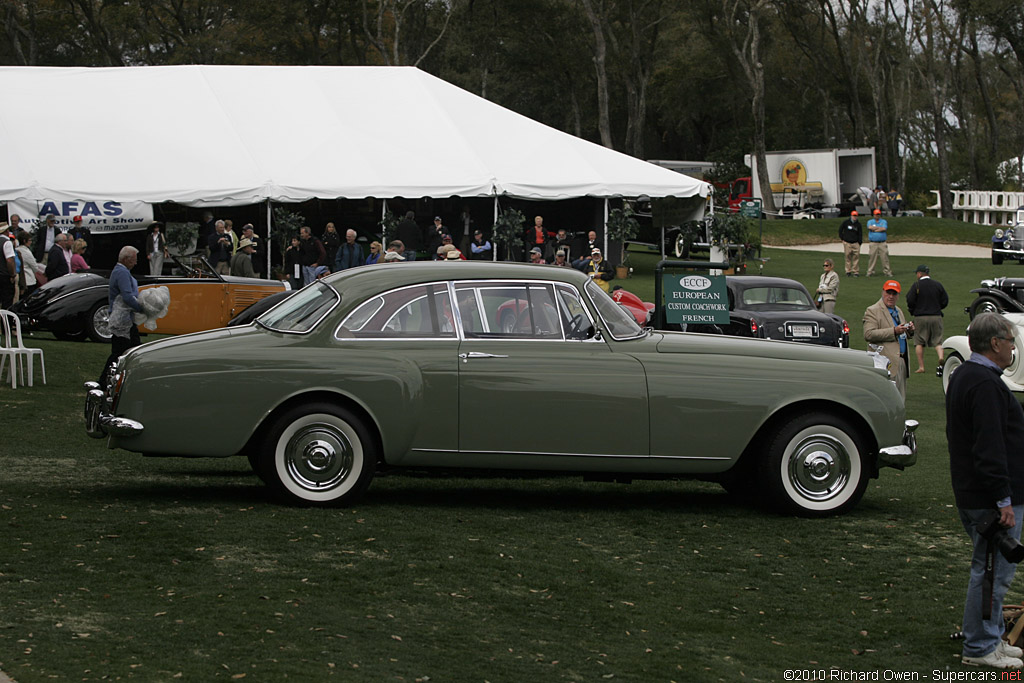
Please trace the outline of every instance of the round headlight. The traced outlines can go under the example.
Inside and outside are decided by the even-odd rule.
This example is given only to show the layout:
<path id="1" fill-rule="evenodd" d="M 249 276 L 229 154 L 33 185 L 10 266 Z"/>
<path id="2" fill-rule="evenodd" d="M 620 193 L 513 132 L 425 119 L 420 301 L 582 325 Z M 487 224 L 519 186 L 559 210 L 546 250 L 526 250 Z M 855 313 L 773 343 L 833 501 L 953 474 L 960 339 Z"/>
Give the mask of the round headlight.
<path id="1" fill-rule="evenodd" d="M 998 240 L 999 239 L 1003 238 L 1005 232 L 1001 229 L 997 229 L 995 232 L 995 236 Z"/>

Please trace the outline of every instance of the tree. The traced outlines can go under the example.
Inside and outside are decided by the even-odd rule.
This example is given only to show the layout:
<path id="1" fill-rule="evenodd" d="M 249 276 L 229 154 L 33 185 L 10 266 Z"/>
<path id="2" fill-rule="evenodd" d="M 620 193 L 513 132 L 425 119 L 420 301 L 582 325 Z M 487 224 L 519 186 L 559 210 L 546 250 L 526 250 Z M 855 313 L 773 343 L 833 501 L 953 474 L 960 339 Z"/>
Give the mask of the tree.
<path id="1" fill-rule="evenodd" d="M 721 14 L 716 22 L 745 78 L 751 101 L 750 108 L 753 124 L 753 145 L 757 163 L 758 178 L 762 199 L 763 210 L 770 216 L 774 214 L 776 209 L 767 168 L 766 155 L 767 151 L 765 128 L 765 77 L 762 59 L 762 25 L 771 9 L 770 0 L 721 0 Z"/>

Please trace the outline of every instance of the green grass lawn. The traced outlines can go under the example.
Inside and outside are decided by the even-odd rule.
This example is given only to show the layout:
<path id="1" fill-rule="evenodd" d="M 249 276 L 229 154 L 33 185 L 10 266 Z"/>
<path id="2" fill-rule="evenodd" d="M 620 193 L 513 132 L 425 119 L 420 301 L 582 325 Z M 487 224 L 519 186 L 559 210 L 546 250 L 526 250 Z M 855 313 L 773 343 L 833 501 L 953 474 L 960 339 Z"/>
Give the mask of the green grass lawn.
<path id="1" fill-rule="evenodd" d="M 933 670 L 960 669 L 959 646 L 947 637 L 959 624 L 969 553 L 949 488 L 941 386 L 933 373 L 910 376 L 907 415 L 921 421 L 919 463 L 903 473 L 885 469 L 850 515 L 820 520 L 780 517 L 729 497 L 717 485 L 695 482 L 584 483 L 573 478 L 483 479 L 394 475 L 377 478 L 364 502 L 350 509 L 318 510 L 287 507 L 271 501 L 243 458 L 220 460 L 149 459 L 107 448 L 83 433 L 81 383 L 95 376 L 109 349 L 93 343 L 61 343 L 39 334 L 30 343 L 45 350 L 49 385 L 12 390 L 1 385 L 0 520 L 4 526 L 0 573 L 0 668 L 17 681 L 127 679 L 143 681 L 190 680 L 501 681 L 784 681 L 786 669 L 899 670 L 930 676 Z M 1016 274 L 1016 265 L 992 266 L 984 260 L 928 259 L 934 276 L 950 291 L 947 332 L 963 333 L 970 288 L 993 274 Z M 863 348 L 860 314 L 879 297 L 882 278 L 842 279 L 837 311 L 850 321 L 854 346 Z M 765 274 L 794 277 L 814 289 L 823 254 L 769 249 Z M 633 256 L 637 276 L 620 284 L 651 300 L 653 256 Z M 893 270 L 908 285 L 920 258 L 894 257 Z M 227 423 L 239 407 L 219 406 Z M 1008 600 L 1023 600 L 1015 585 Z"/>

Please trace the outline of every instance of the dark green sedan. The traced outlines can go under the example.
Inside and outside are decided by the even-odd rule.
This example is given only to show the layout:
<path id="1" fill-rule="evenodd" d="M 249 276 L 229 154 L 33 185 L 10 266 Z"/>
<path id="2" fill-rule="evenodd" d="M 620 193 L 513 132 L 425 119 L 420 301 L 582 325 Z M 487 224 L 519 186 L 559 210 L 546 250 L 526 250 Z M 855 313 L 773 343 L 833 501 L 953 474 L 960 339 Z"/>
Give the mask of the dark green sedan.
<path id="1" fill-rule="evenodd" d="M 915 422 L 905 420 L 903 402 L 881 357 L 866 352 L 743 338 L 644 329 L 585 275 L 572 269 L 540 265 L 474 262 L 384 264 L 347 270 L 310 285 L 246 325 L 150 342 L 122 355 L 107 387 L 90 384 L 86 405 L 87 433 L 108 439 L 109 446 L 154 456 L 247 456 L 259 478 L 288 501 L 320 505 L 351 503 L 365 492 L 379 468 L 427 468 L 576 473 L 611 479 L 690 477 L 718 480 L 729 489 L 755 493 L 783 510 L 812 515 L 835 513 L 854 505 L 883 466 L 906 467 L 916 462 Z"/>

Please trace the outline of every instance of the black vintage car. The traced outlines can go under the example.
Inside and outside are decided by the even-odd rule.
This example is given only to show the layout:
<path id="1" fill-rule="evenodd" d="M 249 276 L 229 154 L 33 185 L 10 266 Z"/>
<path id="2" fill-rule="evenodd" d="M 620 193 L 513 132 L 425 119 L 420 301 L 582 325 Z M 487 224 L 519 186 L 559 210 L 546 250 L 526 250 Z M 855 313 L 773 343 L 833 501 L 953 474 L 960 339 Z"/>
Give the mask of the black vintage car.
<path id="1" fill-rule="evenodd" d="M 729 299 L 730 321 L 728 325 L 719 326 L 721 333 L 729 335 L 809 343 L 849 348 L 849 324 L 839 315 L 823 313 L 816 308 L 808 291 L 800 282 L 785 278 L 762 276 L 727 276 L 726 281 Z M 691 331 L 718 331 L 701 329 Z"/>
<path id="2" fill-rule="evenodd" d="M 174 258 L 174 274 L 157 276 L 137 275 L 140 291 L 153 286 L 167 286 L 172 301 L 167 315 L 158 321 L 156 331 L 169 334 L 180 334 L 201 331 L 225 326 L 229 320 L 263 298 L 289 289 L 289 285 L 281 281 L 239 277 L 218 274 L 202 256 Z M 25 330 L 50 330 L 58 339 L 75 340 L 93 339 L 98 342 L 109 342 L 111 335 L 108 325 L 108 299 L 110 271 L 90 270 L 53 279 L 13 306 L 11 310 L 18 315 Z"/>
<path id="3" fill-rule="evenodd" d="M 978 296 L 965 310 L 972 320 L 978 313 L 991 312 L 1001 313 L 1005 312 L 1024 313 L 1024 278 L 999 277 L 998 278 L 982 280 L 980 287 L 970 290 Z"/>
<path id="4" fill-rule="evenodd" d="M 1002 264 L 1004 260 L 1014 260 L 1024 265 L 1024 206 L 1016 210 L 1015 220 L 1011 221 L 1007 229 L 997 228 L 992 238 L 992 264 L 997 265 Z"/>

